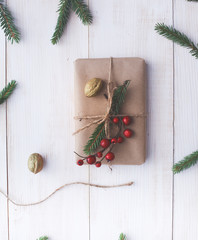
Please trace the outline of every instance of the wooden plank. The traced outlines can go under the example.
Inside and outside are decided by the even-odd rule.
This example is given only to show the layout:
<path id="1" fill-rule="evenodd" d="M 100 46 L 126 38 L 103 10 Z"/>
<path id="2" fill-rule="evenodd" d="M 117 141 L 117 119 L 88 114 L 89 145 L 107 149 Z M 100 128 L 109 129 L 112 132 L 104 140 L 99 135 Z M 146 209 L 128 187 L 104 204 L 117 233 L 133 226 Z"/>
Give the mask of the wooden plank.
<path id="1" fill-rule="evenodd" d="M 129 239 L 142 240 L 142 239 L 157 240 L 172 240 L 172 175 L 171 170 L 173 158 L 173 63 L 173 50 L 172 43 L 164 39 L 155 33 L 154 26 L 157 22 L 161 22 L 172 23 L 172 1 L 135 1 L 109 0 L 104 3 L 96 0 L 90 0 L 91 9 L 94 11 L 95 19 L 94 25 L 90 27 L 89 36 L 89 47 L 90 57 L 141 57 L 145 59 L 148 65 L 148 129 L 147 133 L 148 137 L 148 155 L 146 163 L 141 166 L 114 166 L 112 173 L 105 165 L 101 169 L 91 168 L 90 182 L 106 184 L 114 184 L 135 181 L 135 186 L 109 190 L 90 189 L 90 240 L 113 239 L 118 239 L 119 232 L 125 232 Z"/>
<path id="2" fill-rule="evenodd" d="M 187 50 L 179 46 L 175 46 L 175 162 L 179 161 L 185 156 L 198 149 L 198 140 L 197 136 L 198 126 L 198 105 L 197 92 L 198 84 L 197 79 L 198 77 L 197 60 L 189 54 Z M 197 224 L 198 218 L 197 212 L 198 204 L 198 166 L 195 166 L 188 170 L 175 176 L 174 193 L 174 240 L 185 239 L 198 239 L 198 234 Z M 197 14 L 198 8 L 198 4 L 184 1 L 175 0 L 174 17 L 175 15 L 175 27 L 179 30 L 187 34 L 197 44 L 197 22 L 198 18 Z"/>
<path id="3" fill-rule="evenodd" d="M 0 167 L 0 189 L 5 193 L 7 193 L 7 182 L 6 151 L 6 104 L 2 104 L 4 105 L 0 105 Z M 0 197 L 0 227 L 0 238 L 5 240 L 8 239 L 8 235 L 7 214 L 7 200 L 1 194 Z M 0 85 L 0 92 L 5 86 L 5 65 L 6 67 L 5 58 L 5 38 L 3 33 L 1 29 L 0 34 Z"/>
<path id="4" fill-rule="evenodd" d="M 74 140 L 71 135 L 74 123 L 73 116 L 73 61 L 79 57 L 87 57 L 88 28 L 83 26 L 77 17 L 72 14 L 67 30 L 60 42 L 57 46 L 53 46 L 50 42 L 57 18 L 58 1 L 42 1 L 38 0 L 32 1 L 20 0 L 9 2 L 10 8 L 15 11 L 22 34 L 22 40 L 20 45 L 8 45 L 8 79 L 16 78 L 19 83 L 17 94 L 9 101 L 8 115 L 9 182 L 10 196 L 18 202 L 30 202 L 40 200 L 64 183 L 75 181 L 88 181 L 88 168 L 78 168 L 74 161 Z M 83 236 L 85 240 L 89 238 L 88 188 L 83 186 L 72 186 L 58 193 L 51 199 L 41 205 L 26 208 L 10 205 L 10 239 L 35 239 L 42 235 L 47 235 L 52 239 L 79 239 Z M 32 174 L 27 167 L 27 161 L 30 153 L 38 152 L 45 157 L 45 165 L 43 171 L 37 175 Z"/>

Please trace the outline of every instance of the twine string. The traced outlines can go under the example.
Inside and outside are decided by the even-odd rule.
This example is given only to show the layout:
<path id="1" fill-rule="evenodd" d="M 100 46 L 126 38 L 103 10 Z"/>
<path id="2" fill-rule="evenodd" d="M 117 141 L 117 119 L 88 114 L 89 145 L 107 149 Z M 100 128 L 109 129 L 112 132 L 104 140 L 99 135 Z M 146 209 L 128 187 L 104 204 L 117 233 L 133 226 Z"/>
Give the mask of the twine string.
<path id="1" fill-rule="evenodd" d="M 70 182 L 72 183 L 67 183 L 61 186 L 55 190 L 53 192 L 43 199 L 39 201 L 30 203 L 19 203 L 13 200 L 7 195 L 2 191 L 0 189 L 0 194 L 2 195 L 13 204 L 16 206 L 25 207 L 29 206 L 33 206 L 38 205 L 46 201 L 59 191 L 64 188 L 68 186 L 75 185 L 82 185 L 89 186 L 97 188 L 101 188 L 105 189 L 112 188 L 117 188 L 122 187 L 129 186 L 133 185 L 133 182 L 123 183 L 125 184 L 111 185 L 101 185 L 89 183 L 83 182 Z"/>

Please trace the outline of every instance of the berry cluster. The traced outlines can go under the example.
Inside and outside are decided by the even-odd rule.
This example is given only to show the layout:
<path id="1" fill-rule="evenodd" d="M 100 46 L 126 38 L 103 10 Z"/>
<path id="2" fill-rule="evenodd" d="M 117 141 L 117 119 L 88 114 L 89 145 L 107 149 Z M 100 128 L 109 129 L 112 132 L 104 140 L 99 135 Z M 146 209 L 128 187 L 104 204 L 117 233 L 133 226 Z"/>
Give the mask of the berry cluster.
<path id="1" fill-rule="evenodd" d="M 96 167 L 101 167 L 102 163 L 102 162 L 105 158 L 107 161 L 108 162 L 113 161 L 115 157 L 114 153 L 112 151 L 113 147 L 118 143 L 119 144 L 123 142 L 124 140 L 125 139 L 121 136 L 120 135 L 120 131 L 119 132 L 116 136 L 111 139 L 102 139 L 100 143 L 102 150 L 92 155 L 86 156 L 88 157 L 83 157 L 76 153 L 79 156 L 83 158 L 79 160 L 78 159 L 77 163 L 80 167 L 81 166 L 84 164 L 84 161 L 91 165 L 95 164 Z M 131 121 L 131 118 L 128 116 L 126 116 L 122 118 L 122 119 L 118 117 L 114 117 L 111 121 L 115 124 L 119 124 L 120 127 L 119 128 L 120 130 L 124 127 L 122 126 L 126 126 L 130 125 Z M 128 128 L 124 128 L 124 129 L 123 133 L 124 137 L 128 138 L 132 137 L 133 133 L 133 131 L 132 130 Z M 108 151 L 105 153 L 106 149 Z"/>

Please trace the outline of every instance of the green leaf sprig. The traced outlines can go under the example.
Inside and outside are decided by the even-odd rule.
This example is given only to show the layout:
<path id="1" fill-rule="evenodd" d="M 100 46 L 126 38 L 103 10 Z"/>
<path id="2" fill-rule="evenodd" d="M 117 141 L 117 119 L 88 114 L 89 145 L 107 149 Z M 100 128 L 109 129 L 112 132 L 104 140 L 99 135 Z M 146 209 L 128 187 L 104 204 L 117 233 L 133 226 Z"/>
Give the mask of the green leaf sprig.
<path id="1" fill-rule="evenodd" d="M 12 40 L 11 41 L 12 44 L 15 40 L 16 43 L 19 43 L 20 39 L 20 34 L 18 29 L 15 25 L 14 23 L 14 19 L 10 11 L 6 5 L 4 4 L 3 0 L 0 0 L 0 25 L 4 32 L 4 33 L 8 40 Z"/>
<path id="2" fill-rule="evenodd" d="M 13 92 L 16 87 L 17 84 L 16 81 L 12 80 L 0 93 L 0 104 L 4 103 Z"/>
<path id="3" fill-rule="evenodd" d="M 92 23 L 93 19 L 93 18 L 89 9 L 87 5 L 87 4 L 84 3 L 83 0 L 71 0 L 71 5 L 72 9 L 77 15 L 81 20 L 84 25 L 90 25 Z"/>
<path id="4" fill-rule="evenodd" d="M 126 234 L 125 236 L 122 232 L 119 237 L 119 240 L 126 240 L 127 239 L 126 236 Z"/>
<path id="5" fill-rule="evenodd" d="M 175 29 L 174 27 L 165 25 L 164 23 L 159 23 L 155 25 L 155 29 L 157 32 L 158 33 L 168 39 L 171 40 L 179 45 L 188 49 L 190 49 L 190 54 L 196 58 L 198 58 L 198 45 L 196 44 L 183 33 Z"/>
<path id="6" fill-rule="evenodd" d="M 93 18 L 90 11 L 88 7 L 84 2 L 83 0 L 60 0 L 59 4 L 59 8 L 57 12 L 59 13 L 58 19 L 57 22 L 54 33 L 51 40 L 52 44 L 57 44 L 61 37 L 64 31 L 69 20 L 71 10 L 73 10 L 81 20 L 84 25 L 90 25 L 92 22 Z"/>
<path id="7" fill-rule="evenodd" d="M 89 155 L 95 151 L 98 147 L 102 139 L 106 137 L 105 130 L 105 124 L 104 122 L 100 124 L 99 124 L 94 131 L 90 137 L 87 143 L 84 148 L 84 153 L 87 155 Z M 130 83 L 130 80 L 126 80 L 123 85 L 119 86 L 114 92 L 112 100 L 112 104 L 110 112 L 111 115 L 118 115 L 120 111 L 121 107 L 124 102 L 127 91 L 127 89 Z"/>
<path id="8" fill-rule="evenodd" d="M 47 236 L 43 236 L 38 239 L 36 240 L 48 240 L 48 237 Z"/>
<path id="9" fill-rule="evenodd" d="M 185 170 L 195 165 L 198 161 L 198 151 L 196 151 L 194 152 L 189 155 L 185 157 L 184 158 L 184 159 L 175 164 L 174 163 L 173 170 L 172 168 L 174 174 L 180 173 L 180 172 Z"/>

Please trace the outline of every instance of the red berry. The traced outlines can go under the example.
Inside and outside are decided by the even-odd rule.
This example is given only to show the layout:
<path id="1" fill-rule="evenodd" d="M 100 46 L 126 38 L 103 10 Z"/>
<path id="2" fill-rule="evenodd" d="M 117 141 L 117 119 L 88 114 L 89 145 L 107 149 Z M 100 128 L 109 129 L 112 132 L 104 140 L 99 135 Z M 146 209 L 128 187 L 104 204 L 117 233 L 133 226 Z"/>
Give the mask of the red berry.
<path id="1" fill-rule="evenodd" d="M 103 156 L 102 152 L 98 152 L 97 155 L 98 158 L 101 158 Z"/>
<path id="2" fill-rule="evenodd" d="M 95 163 L 95 165 L 97 168 L 101 167 L 101 162 L 99 161 Z"/>
<path id="3" fill-rule="evenodd" d="M 77 161 L 77 163 L 80 167 L 81 166 L 84 164 L 83 159 L 82 161 L 81 159 Z"/>
<path id="4" fill-rule="evenodd" d="M 122 143 L 124 141 L 123 137 L 118 137 L 117 141 L 118 143 Z"/>
<path id="5" fill-rule="evenodd" d="M 119 121 L 119 118 L 118 117 L 114 117 L 113 120 L 113 121 L 116 125 Z"/>
<path id="6" fill-rule="evenodd" d="M 112 161 L 115 157 L 114 153 L 110 152 L 108 152 L 105 157 L 107 160 Z"/>
<path id="7" fill-rule="evenodd" d="M 125 116 L 125 118 L 124 116 L 122 120 L 125 125 L 129 125 L 131 122 L 131 118 L 129 116 Z"/>
<path id="8" fill-rule="evenodd" d="M 96 157 L 93 155 L 91 155 L 87 157 L 87 163 L 90 164 L 94 164 L 96 161 Z"/>
<path id="9" fill-rule="evenodd" d="M 130 129 L 125 129 L 123 133 L 126 138 L 130 138 L 133 134 L 132 130 Z"/>
<path id="10" fill-rule="evenodd" d="M 102 139 L 100 143 L 100 146 L 104 148 L 108 148 L 110 145 L 110 141 L 107 139 Z"/>
<path id="11" fill-rule="evenodd" d="M 116 144 L 117 143 L 117 139 L 116 138 L 112 138 L 111 141 L 111 143 Z"/>

